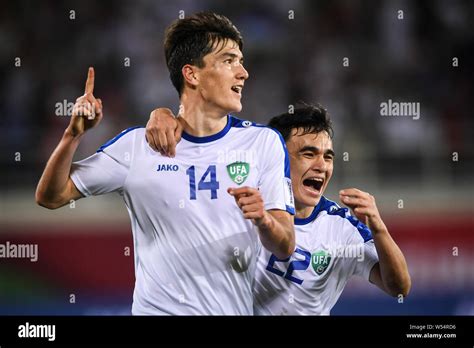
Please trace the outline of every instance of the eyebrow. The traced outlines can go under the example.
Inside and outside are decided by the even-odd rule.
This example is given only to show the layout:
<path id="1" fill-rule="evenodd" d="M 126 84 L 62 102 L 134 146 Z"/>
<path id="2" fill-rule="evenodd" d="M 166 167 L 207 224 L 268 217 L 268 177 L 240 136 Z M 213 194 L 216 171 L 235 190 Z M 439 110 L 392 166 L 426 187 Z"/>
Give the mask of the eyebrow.
<path id="1" fill-rule="evenodd" d="M 320 152 L 320 150 L 318 147 L 312 146 L 303 146 L 305 147 L 301 148 L 299 152 L 301 153 L 306 151 L 310 151 L 316 153 Z M 328 154 L 333 156 L 334 158 L 335 156 L 335 152 L 331 149 L 329 149 L 325 151 L 325 154 Z"/>
<path id="2" fill-rule="evenodd" d="M 231 59 L 239 58 L 239 56 L 237 54 L 228 52 L 225 52 L 221 54 L 220 53 L 219 58 L 227 56 L 228 57 L 233 58 Z M 241 63 L 243 60 L 243 55 L 240 59 Z"/>

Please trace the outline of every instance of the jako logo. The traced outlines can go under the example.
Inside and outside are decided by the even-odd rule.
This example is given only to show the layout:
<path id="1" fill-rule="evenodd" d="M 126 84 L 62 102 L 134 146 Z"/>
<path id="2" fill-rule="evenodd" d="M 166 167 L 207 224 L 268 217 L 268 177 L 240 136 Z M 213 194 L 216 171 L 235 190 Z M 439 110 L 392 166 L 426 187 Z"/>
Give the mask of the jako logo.
<path id="1" fill-rule="evenodd" d="M 157 171 L 178 171 L 178 165 L 164 164 L 159 164 L 157 168 Z"/>

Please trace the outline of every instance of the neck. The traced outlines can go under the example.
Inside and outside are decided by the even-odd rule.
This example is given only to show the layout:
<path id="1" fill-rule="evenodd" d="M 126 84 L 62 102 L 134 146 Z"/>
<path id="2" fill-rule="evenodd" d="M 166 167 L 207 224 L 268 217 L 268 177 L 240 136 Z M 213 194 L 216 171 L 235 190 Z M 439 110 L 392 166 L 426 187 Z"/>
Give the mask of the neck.
<path id="1" fill-rule="evenodd" d="M 318 199 L 314 206 L 309 206 L 301 204 L 300 204 L 297 202 L 295 202 L 295 218 L 302 219 L 308 218 L 311 214 L 313 211 L 315 207 L 319 203 L 320 199 Z"/>
<path id="2" fill-rule="evenodd" d="M 201 98 L 197 98 L 197 95 L 189 95 L 183 93 L 180 100 L 181 104 L 179 114 L 185 121 L 184 131 L 191 135 L 199 137 L 209 136 L 217 133 L 225 128 L 227 121 L 227 113 L 223 110 L 219 109 L 205 101 Z"/>

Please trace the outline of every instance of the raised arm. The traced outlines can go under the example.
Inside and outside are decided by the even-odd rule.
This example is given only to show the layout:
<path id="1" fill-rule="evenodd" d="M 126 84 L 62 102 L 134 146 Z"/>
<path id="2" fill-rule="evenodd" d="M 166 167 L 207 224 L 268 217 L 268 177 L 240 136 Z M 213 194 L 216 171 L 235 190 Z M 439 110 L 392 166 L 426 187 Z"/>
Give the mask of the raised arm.
<path id="1" fill-rule="evenodd" d="M 407 296 L 411 287 L 411 281 L 404 255 L 389 233 L 382 219 L 376 206 L 375 199 L 371 194 L 353 188 L 340 191 L 340 198 L 342 202 L 350 208 L 358 219 L 369 227 L 372 233 L 376 250 L 380 261 L 372 268 L 369 280 L 383 290 L 392 296 L 396 296 L 400 295 Z"/>
<path id="2" fill-rule="evenodd" d="M 49 209 L 56 209 L 67 204 L 73 199 L 78 199 L 82 197 L 81 193 L 77 189 L 69 176 L 73 157 L 76 150 L 82 138 L 86 131 L 98 125 L 103 117 L 102 108 L 102 101 L 93 97 L 94 81 L 94 70 L 91 66 L 89 69 L 85 87 L 85 94 L 76 100 L 69 125 L 65 131 L 59 143 L 53 152 L 48 161 L 37 186 L 35 197 L 38 204 Z"/>

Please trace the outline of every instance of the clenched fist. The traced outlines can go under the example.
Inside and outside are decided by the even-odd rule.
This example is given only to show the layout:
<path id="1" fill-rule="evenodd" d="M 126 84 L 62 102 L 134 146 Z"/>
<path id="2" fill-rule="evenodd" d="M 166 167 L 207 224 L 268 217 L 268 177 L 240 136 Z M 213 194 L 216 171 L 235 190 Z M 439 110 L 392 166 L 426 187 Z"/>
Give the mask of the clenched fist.
<path id="1" fill-rule="evenodd" d="M 238 206 L 241 210 L 245 219 L 250 219 L 257 227 L 261 227 L 266 228 L 271 224 L 271 220 L 266 211 L 264 207 L 264 202 L 259 190 L 258 189 L 245 186 L 240 188 L 228 188 L 228 193 L 233 196 Z"/>
<path id="2" fill-rule="evenodd" d="M 384 229 L 386 229 L 386 227 L 382 220 L 376 204 L 375 198 L 368 193 L 355 188 L 340 190 L 339 195 L 341 202 L 350 208 L 357 219 L 369 227 L 374 232 Z"/>

